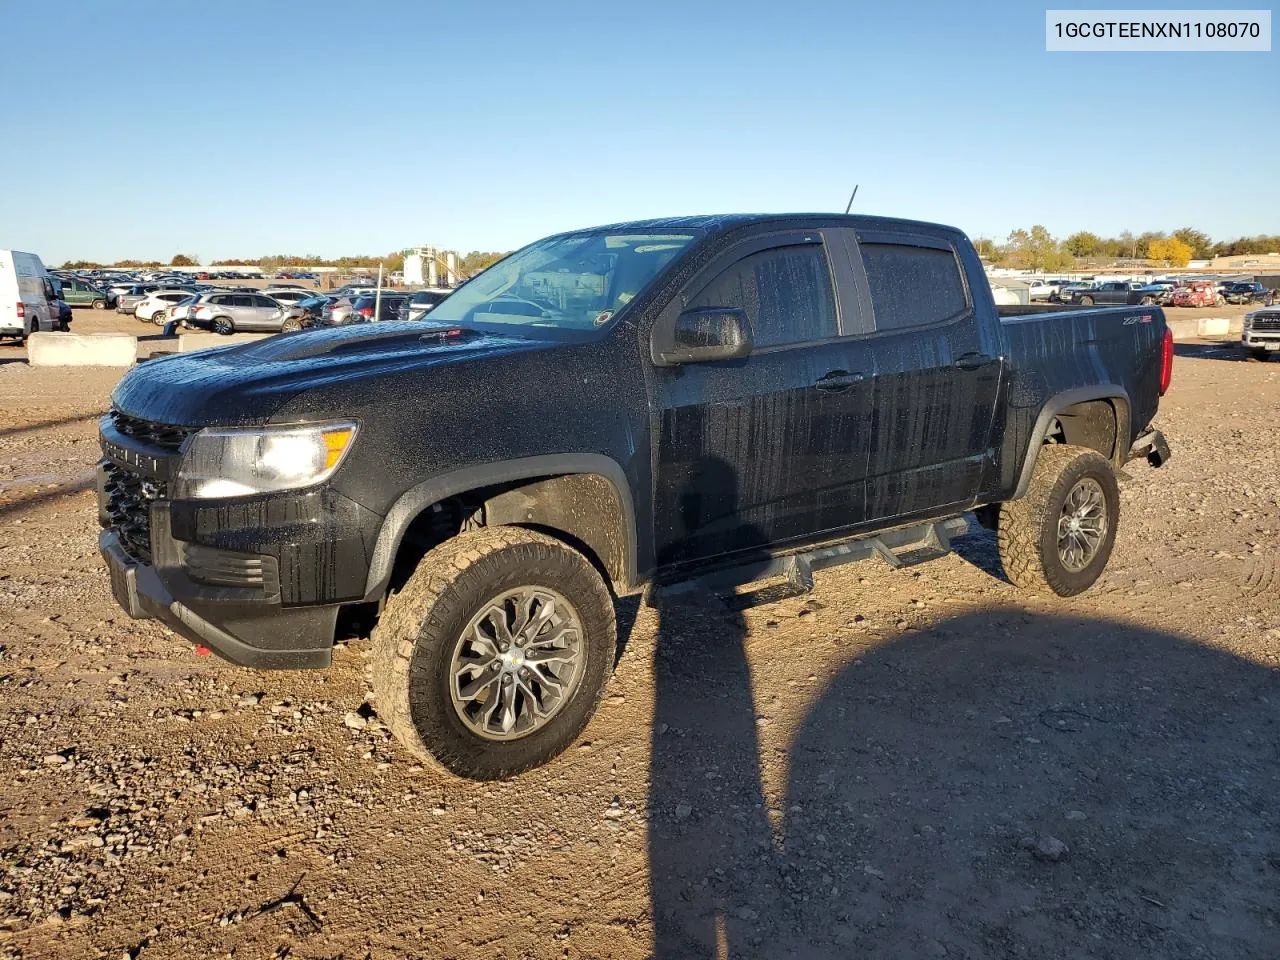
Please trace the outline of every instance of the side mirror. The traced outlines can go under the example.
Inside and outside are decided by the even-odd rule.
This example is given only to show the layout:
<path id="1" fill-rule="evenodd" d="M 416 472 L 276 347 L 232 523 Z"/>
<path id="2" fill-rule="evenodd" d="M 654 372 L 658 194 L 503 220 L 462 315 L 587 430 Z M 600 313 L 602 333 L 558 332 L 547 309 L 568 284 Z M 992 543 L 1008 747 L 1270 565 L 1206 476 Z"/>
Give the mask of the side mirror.
<path id="1" fill-rule="evenodd" d="M 743 310 L 735 308 L 714 307 L 684 311 L 677 317 L 669 343 L 658 344 L 655 357 L 662 365 L 671 365 L 741 358 L 750 354 L 753 344 L 748 318 Z"/>

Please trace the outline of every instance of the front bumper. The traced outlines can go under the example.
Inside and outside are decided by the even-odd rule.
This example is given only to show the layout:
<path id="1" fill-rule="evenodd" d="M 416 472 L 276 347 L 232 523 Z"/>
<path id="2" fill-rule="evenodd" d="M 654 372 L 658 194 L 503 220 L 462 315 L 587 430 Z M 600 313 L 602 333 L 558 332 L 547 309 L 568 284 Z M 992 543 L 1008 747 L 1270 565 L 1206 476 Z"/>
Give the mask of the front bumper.
<path id="1" fill-rule="evenodd" d="M 117 603 L 134 619 L 158 619 L 180 635 L 236 664 L 259 669 L 326 668 L 331 662 L 337 606 L 285 609 L 273 604 L 228 604 L 214 600 L 181 602 L 172 595 L 155 567 L 136 561 L 125 552 L 116 533 L 106 529 L 99 535 L 99 546 L 110 575 L 112 591 Z M 219 625 L 207 618 L 211 615 L 218 619 Z M 198 585 L 187 583 L 198 593 Z"/>
<path id="2" fill-rule="evenodd" d="M 123 434 L 108 414 L 99 425 L 104 458 L 99 467 L 100 550 L 112 576 L 113 591 L 120 605 L 134 618 L 158 618 L 180 634 L 236 663 L 259 668 L 315 668 L 329 664 L 338 612 L 343 605 L 364 602 L 370 559 L 382 519 L 326 484 L 307 489 L 223 500 L 169 500 L 180 457 L 176 450 L 186 429 L 133 420 Z"/>
<path id="3" fill-rule="evenodd" d="M 1242 344 L 1247 348 L 1280 351 L 1280 330 L 1270 330 L 1264 331 L 1246 330 L 1242 335 Z"/>

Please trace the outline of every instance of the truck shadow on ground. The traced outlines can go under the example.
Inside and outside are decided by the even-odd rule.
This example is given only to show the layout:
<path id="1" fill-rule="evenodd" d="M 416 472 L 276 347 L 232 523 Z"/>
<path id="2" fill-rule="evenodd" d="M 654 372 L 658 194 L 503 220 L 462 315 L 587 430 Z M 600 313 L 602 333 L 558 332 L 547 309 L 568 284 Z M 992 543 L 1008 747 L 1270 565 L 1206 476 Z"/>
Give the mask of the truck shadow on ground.
<path id="1" fill-rule="evenodd" d="M 746 651 L 743 615 L 692 596 L 659 604 L 649 846 L 656 957 L 1254 957 L 1273 956 L 1280 922 L 1280 824 L 1274 814 L 1280 771 L 1280 673 L 1176 635 L 1106 620 L 999 610 L 969 614 L 866 647 L 831 679 L 790 744 L 765 762 L 786 772 L 786 796 L 767 798 L 761 783 L 756 703 Z"/>
<path id="2" fill-rule="evenodd" d="M 1239 338 L 1220 342 L 1191 343 L 1181 342 L 1174 345 L 1174 355 L 1178 358 L 1208 359 L 1246 363 L 1266 363 L 1267 361 L 1253 358 L 1242 346 Z"/>

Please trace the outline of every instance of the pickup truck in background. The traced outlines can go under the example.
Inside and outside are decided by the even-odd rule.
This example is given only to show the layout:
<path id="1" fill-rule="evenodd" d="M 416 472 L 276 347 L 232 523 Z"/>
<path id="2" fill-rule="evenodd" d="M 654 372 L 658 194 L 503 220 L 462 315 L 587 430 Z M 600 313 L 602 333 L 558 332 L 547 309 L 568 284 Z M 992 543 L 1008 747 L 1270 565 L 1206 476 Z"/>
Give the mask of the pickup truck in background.
<path id="1" fill-rule="evenodd" d="M 817 568 L 874 555 L 900 567 L 943 555 L 970 510 L 996 531 L 1004 571 L 1020 587 L 1068 597 L 1090 587 L 1106 566 L 1119 526 L 1118 470 L 1135 456 L 1160 466 L 1170 451 L 1152 421 L 1172 375 L 1172 341 L 1160 308 L 997 308 L 975 250 L 960 230 L 926 223 L 858 216 L 770 215 L 678 218 L 622 224 L 552 236 L 513 253 L 455 291 L 422 320 L 304 331 L 250 344 L 152 360 L 124 377 L 101 424 L 100 543 L 117 600 L 132 617 L 157 617 L 187 639 L 251 668 L 327 667 L 339 623 L 356 614 L 374 615 L 372 677 L 377 712 L 409 751 L 467 778 L 502 778 L 549 761 L 577 737 L 596 708 L 616 657 L 615 597 L 694 577 L 719 588 L 782 575 L 803 590 Z"/>
<path id="2" fill-rule="evenodd" d="M 1092 289 L 1072 291 L 1069 303 L 1088 306 L 1125 304 L 1129 305 L 1146 305 L 1153 306 L 1159 303 L 1164 290 L 1162 285 L 1147 285 L 1129 281 L 1108 281 L 1095 285 Z"/>

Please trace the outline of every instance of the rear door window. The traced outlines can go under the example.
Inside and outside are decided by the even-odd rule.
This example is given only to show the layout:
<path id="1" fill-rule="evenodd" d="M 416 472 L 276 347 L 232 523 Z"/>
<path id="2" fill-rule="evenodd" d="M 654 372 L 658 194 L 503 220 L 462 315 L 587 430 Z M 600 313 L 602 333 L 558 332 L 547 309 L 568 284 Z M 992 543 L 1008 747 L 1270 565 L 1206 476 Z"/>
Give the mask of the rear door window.
<path id="1" fill-rule="evenodd" d="M 968 300 L 961 271 L 953 250 L 902 243 L 861 242 L 859 247 L 871 297 L 877 331 L 897 330 L 943 323 L 956 317 L 968 308 Z"/>
<path id="2" fill-rule="evenodd" d="M 771 248 L 748 255 L 723 271 L 688 302 L 686 309 L 729 307 L 743 310 L 749 319 L 755 347 L 764 347 L 805 343 L 839 336 L 838 321 L 830 270 L 822 245 L 814 243 Z"/>

